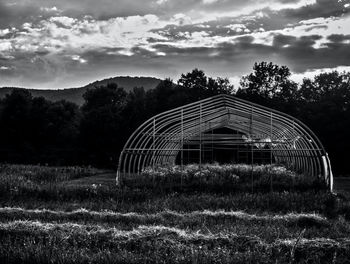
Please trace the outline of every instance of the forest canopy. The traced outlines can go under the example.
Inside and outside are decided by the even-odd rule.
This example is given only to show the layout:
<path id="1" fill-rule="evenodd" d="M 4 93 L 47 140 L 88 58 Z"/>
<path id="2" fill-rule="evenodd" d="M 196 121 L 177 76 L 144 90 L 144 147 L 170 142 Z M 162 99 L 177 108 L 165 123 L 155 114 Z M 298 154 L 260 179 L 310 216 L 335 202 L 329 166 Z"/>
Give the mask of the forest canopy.
<path id="1" fill-rule="evenodd" d="M 242 77 L 238 89 L 234 89 L 227 78 L 214 78 L 206 76 L 205 72 L 198 68 L 182 75 L 176 84 L 170 79 L 165 79 L 155 88 L 147 91 L 142 87 L 135 87 L 131 92 L 127 92 L 121 87 L 114 83 L 96 87 L 88 90 L 84 95 L 84 104 L 80 107 L 73 103 L 65 101 L 52 102 L 40 97 L 33 97 L 29 91 L 24 89 L 14 90 L 0 101 L 0 162 L 63 165 L 88 165 L 115 168 L 117 164 L 119 155 L 126 141 L 133 131 L 147 119 L 159 113 L 179 106 L 222 93 L 229 94 L 287 113 L 299 119 L 311 128 L 321 140 L 330 156 L 335 174 L 350 175 L 350 169 L 347 165 L 345 150 L 350 149 L 350 73 L 334 71 L 317 75 L 312 79 L 304 78 L 300 84 L 290 80 L 291 73 L 288 67 L 266 62 L 255 63 L 251 73 Z"/>

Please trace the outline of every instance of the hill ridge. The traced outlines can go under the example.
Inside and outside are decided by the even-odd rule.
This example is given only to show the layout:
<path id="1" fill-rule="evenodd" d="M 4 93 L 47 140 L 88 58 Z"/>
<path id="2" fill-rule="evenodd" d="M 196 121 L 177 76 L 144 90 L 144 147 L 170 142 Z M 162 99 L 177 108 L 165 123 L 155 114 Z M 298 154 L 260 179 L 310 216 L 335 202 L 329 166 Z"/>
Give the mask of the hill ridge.
<path id="1" fill-rule="evenodd" d="M 146 91 L 155 88 L 161 81 L 160 79 L 153 77 L 148 77 L 138 76 L 134 77 L 128 76 L 119 76 L 115 77 L 112 77 L 100 80 L 97 80 L 82 87 L 69 88 L 55 89 L 39 89 L 19 87 L 0 87 L 0 98 L 3 98 L 13 90 L 16 89 L 26 89 L 30 91 L 34 97 L 39 97 L 41 96 L 48 100 L 53 101 L 65 100 L 81 105 L 84 103 L 83 95 L 87 89 L 92 88 L 98 86 L 106 85 L 110 83 L 116 83 L 119 87 L 123 87 L 127 92 L 132 90 L 135 87 L 143 87 Z"/>

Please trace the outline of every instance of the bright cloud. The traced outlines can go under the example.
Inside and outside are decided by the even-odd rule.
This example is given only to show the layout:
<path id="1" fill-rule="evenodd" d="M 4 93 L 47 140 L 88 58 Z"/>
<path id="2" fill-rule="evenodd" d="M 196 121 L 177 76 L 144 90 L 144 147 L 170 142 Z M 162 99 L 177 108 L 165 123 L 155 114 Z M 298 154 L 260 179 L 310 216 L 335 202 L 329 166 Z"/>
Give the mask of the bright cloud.
<path id="1" fill-rule="evenodd" d="M 339 67 L 329 68 L 324 68 L 320 69 L 308 70 L 303 73 L 293 73 L 291 77 L 291 79 L 295 81 L 296 82 L 300 82 L 305 78 L 313 79 L 316 75 L 318 75 L 322 73 L 328 73 L 333 71 L 344 72 L 350 72 L 350 66 L 337 66 Z"/>
<path id="2" fill-rule="evenodd" d="M 350 56 L 350 40 L 348 26 L 350 22 L 350 0 L 301 0 L 297 1 L 277 0 L 239 0 L 235 1 L 217 0 L 147 0 L 137 3 L 124 0 L 79 1 L 75 0 L 32 0 L 34 1 L 13 2 L 11 6 L 0 1 L 0 85 L 27 85 L 45 87 L 81 85 L 112 74 L 124 73 L 132 75 L 152 74 L 161 77 L 178 77 L 179 73 L 190 70 L 195 67 L 202 68 L 210 75 L 228 77 L 237 84 L 240 76 L 249 72 L 254 62 L 264 60 L 270 60 L 276 63 L 285 64 L 295 71 L 295 79 L 302 75 L 309 76 L 324 69 L 332 69 L 342 67 L 350 67 L 350 61 L 346 60 L 346 56 Z"/>
<path id="3" fill-rule="evenodd" d="M 220 0 L 203 0 L 203 3 L 206 4 L 212 4 L 219 1 Z"/>

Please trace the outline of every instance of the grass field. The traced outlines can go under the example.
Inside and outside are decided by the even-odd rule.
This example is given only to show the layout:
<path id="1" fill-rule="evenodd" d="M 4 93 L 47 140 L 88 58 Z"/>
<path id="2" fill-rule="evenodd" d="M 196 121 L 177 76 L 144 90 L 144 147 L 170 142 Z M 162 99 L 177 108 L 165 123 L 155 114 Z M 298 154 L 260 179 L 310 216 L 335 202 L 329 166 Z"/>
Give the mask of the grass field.
<path id="1" fill-rule="evenodd" d="M 161 169 L 163 174 L 149 170 L 139 179 L 128 179 L 122 189 L 115 186 L 115 173 L 88 168 L 67 167 L 57 168 L 34 166 L 2 165 L 0 173 L 0 263 L 206 263 L 350 263 L 350 203 L 344 195 L 336 196 L 321 188 L 319 182 L 306 180 L 281 168 L 266 168 L 255 166 L 253 174 L 248 172 L 244 166 L 228 167 L 213 167 L 209 165 L 205 168 L 207 176 L 198 175 L 196 167 L 189 173 L 180 175 L 177 169 Z M 171 181 L 165 175 L 174 175 Z M 270 186 L 272 174 L 274 186 Z"/>

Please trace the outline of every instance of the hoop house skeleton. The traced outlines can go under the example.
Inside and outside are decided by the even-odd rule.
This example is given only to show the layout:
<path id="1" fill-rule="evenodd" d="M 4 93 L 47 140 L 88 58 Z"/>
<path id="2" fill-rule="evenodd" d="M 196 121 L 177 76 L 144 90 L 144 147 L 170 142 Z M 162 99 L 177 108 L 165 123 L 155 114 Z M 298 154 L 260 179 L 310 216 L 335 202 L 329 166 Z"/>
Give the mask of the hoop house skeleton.
<path id="1" fill-rule="evenodd" d="M 230 95 L 218 95 L 213 97 L 182 106 L 159 114 L 144 122 L 130 137 L 124 147 L 119 159 L 117 178 L 119 182 L 125 177 L 138 176 L 145 168 L 178 164 L 182 166 L 190 161 L 186 157 L 195 157 L 196 161 L 191 160 L 192 163 L 198 163 L 200 168 L 202 163 L 215 161 L 213 153 L 214 149 L 220 150 L 235 150 L 239 154 L 244 152 L 251 165 L 259 160 L 255 158 L 258 153 L 264 153 L 265 161 L 268 156 L 270 163 L 282 164 L 289 169 L 302 173 L 307 176 L 323 178 L 332 191 L 333 180 L 329 157 L 319 139 L 308 127 L 298 120 L 284 113 L 243 100 Z M 224 134 L 222 129 L 226 129 Z"/>

